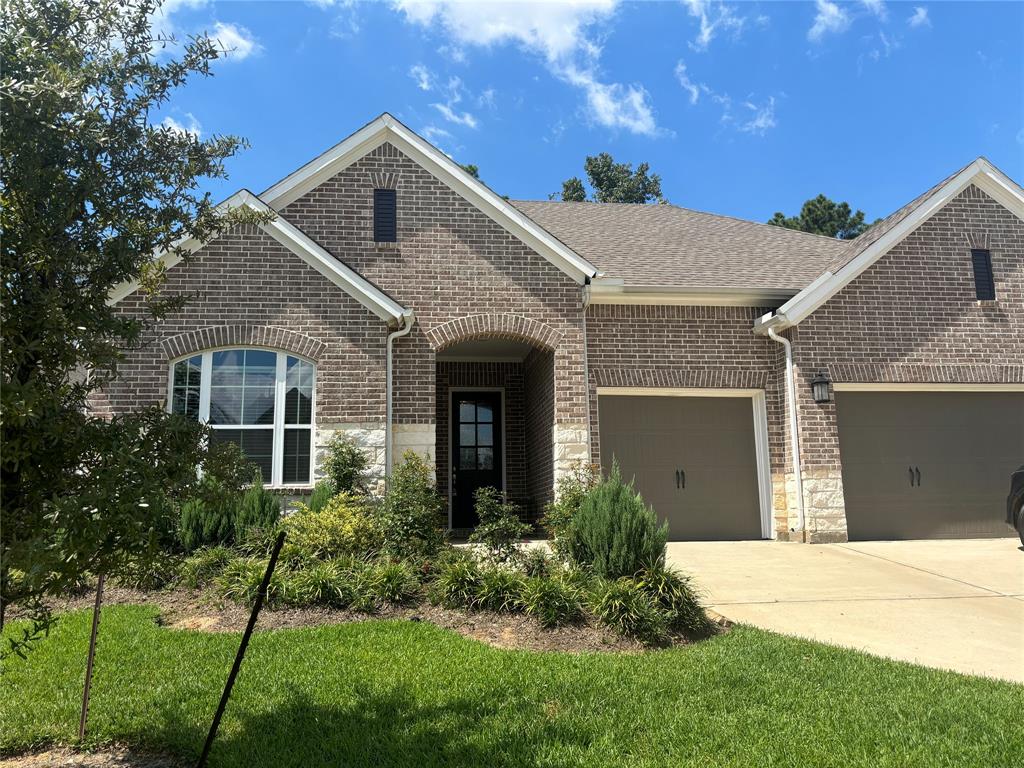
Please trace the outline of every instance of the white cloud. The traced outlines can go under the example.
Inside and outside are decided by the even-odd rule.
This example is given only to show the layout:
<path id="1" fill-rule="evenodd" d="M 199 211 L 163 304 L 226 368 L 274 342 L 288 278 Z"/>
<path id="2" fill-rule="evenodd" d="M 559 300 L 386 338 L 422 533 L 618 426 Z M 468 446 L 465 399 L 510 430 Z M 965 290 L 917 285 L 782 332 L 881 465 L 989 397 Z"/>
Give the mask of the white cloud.
<path id="1" fill-rule="evenodd" d="M 452 134 L 448 131 L 435 125 L 428 125 L 420 131 L 420 134 L 431 143 L 437 144 L 439 140 L 453 138 Z"/>
<path id="2" fill-rule="evenodd" d="M 928 13 L 928 9 L 925 7 L 915 6 L 913 14 L 906 20 L 910 27 L 915 28 L 925 26 L 931 26 L 931 22 Z"/>
<path id="3" fill-rule="evenodd" d="M 738 129 L 743 132 L 764 136 L 767 130 L 776 127 L 775 110 L 775 98 L 770 96 L 765 103 L 759 106 L 748 101 L 743 104 L 745 108 L 753 112 L 753 116 L 739 125 Z"/>
<path id="4" fill-rule="evenodd" d="M 198 139 L 201 135 L 202 129 L 200 124 L 193 114 L 189 113 L 185 113 L 186 123 L 182 123 L 169 116 L 165 117 L 161 123 L 162 126 L 178 133 L 191 135 Z"/>
<path id="5" fill-rule="evenodd" d="M 704 51 L 718 32 L 722 30 L 730 30 L 736 33 L 741 31 L 745 23 L 745 18 L 738 16 L 734 8 L 721 2 L 714 3 L 710 0 L 683 0 L 691 16 L 699 20 L 700 30 L 696 39 L 688 44 L 694 51 Z"/>
<path id="6" fill-rule="evenodd" d="M 394 5 L 410 23 L 442 28 L 450 39 L 444 49 L 462 54 L 464 48 L 513 44 L 543 58 L 550 72 L 559 79 L 578 88 L 584 93 L 589 115 L 597 124 L 653 136 L 658 132 L 647 92 L 642 86 L 605 82 L 598 75 L 599 45 L 588 36 L 588 29 L 596 23 L 608 20 L 614 13 L 618 0 L 573 0 L 566 2 L 523 3 L 506 0 L 463 2 L 456 0 L 393 0 Z M 454 114 L 450 100 L 445 106 Z M 446 111 L 434 105 L 449 120 Z"/>
<path id="7" fill-rule="evenodd" d="M 808 39 L 813 42 L 820 42 L 827 33 L 843 33 L 849 26 L 851 21 L 847 12 L 829 0 L 816 0 L 816 6 L 817 12 L 812 26 L 807 33 Z"/>
<path id="8" fill-rule="evenodd" d="M 679 60 L 674 71 L 676 77 L 683 89 L 688 92 L 691 105 L 697 104 L 700 94 L 701 86 L 693 82 L 688 76 L 686 66 L 683 60 Z"/>
<path id="9" fill-rule="evenodd" d="M 250 31 L 246 28 L 235 24 L 216 22 L 213 33 L 209 35 L 214 44 L 223 52 L 223 56 L 230 60 L 241 61 L 262 51 L 262 47 Z"/>
<path id="10" fill-rule="evenodd" d="M 863 4 L 869 12 L 883 21 L 888 20 L 888 9 L 884 0 L 862 0 Z"/>
<path id="11" fill-rule="evenodd" d="M 415 80 L 419 89 L 425 91 L 429 91 L 433 88 L 434 82 L 434 76 L 427 67 L 421 64 L 416 64 L 410 68 L 408 75 Z"/>
<path id="12" fill-rule="evenodd" d="M 496 90 L 492 87 L 490 87 L 481 92 L 477 98 L 477 104 L 482 107 L 494 108 L 496 101 Z"/>
<path id="13" fill-rule="evenodd" d="M 443 117 L 449 122 L 475 129 L 479 124 L 477 119 L 471 114 L 467 112 L 458 112 L 453 109 L 448 104 L 438 103 L 433 103 L 431 106 L 438 110 Z"/>

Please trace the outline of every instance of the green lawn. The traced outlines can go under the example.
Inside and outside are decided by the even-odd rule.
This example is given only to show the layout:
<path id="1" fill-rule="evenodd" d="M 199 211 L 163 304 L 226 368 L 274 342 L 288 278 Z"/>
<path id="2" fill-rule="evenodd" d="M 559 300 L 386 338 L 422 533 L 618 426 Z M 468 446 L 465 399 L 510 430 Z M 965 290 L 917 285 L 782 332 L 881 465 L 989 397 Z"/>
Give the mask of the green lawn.
<path id="1" fill-rule="evenodd" d="M 211 764 L 215 766 L 533 766 L 642 766 L 725 765 L 748 766 L 1024 766 L 1024 687 L 928 670 L 743 627 L 693 647 L 637 655 L 533 653 L 496 650 L 425 623 L 373 621 L 365 623 L 255 634 L 224 719 Z M 123 607 L 104 610 L 90 722 L 90 742 L 118 741 L 168 751 L 193 760 L 198 754 L 240 637 L 163 629 L 154 624 L 154 608 Z M 6 754 L 42 744 L 73 741 L 77 724 L 89 614 L 68 615 L 28 659 L 7 661 L 0 698 L 0 747 Z"/>

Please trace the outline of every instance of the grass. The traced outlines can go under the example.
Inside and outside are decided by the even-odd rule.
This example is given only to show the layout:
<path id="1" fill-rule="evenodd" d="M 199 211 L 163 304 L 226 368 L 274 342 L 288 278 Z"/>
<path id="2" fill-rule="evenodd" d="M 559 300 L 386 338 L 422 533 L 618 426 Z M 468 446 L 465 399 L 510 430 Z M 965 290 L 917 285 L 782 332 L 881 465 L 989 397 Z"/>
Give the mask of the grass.
<path id="1" fill-rule="evenodd" d="M 655 766 L 720 765 L 749 766 L 1024 766 L 1024 687 L 930 670 L 743 627 L 693 647 L 632 655 L 513 652 L 494 649 L 423 622 L 371 621 L 363 623 L 255 634 L 214 747 L 211 766 L 543 766 Z M 90 744 L 117 741 L 196 759 L 238 644 L 239 635 L 175 631 L 156 626 L 153 607 L 113 607 L 103 612 L 90 717 Z M 0 698 L 0 748 L 5 754 L 75 739 L 90 614 L 69 614 L 26 660 L 7 660 Z"/>

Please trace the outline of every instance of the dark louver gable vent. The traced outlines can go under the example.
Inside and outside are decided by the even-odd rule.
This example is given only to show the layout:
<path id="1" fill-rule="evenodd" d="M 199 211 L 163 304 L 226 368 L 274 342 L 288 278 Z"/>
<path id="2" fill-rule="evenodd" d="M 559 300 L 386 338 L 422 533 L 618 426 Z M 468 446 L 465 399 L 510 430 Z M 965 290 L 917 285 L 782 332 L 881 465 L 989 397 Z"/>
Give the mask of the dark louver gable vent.
<path id="1" fill-rule="evenodd" d="M 379 242 L 397 242 L 397 204 L 396 189 L 374 189 L 374 241 Z"/>
<path id="2" fill-rule="evenodd" d="M 973 249 L 971 253 L 972 257 L 976 296 L 978 300 L 995 300 L 995 294 L 994 279 L 990 251 L 986 249 Z"/>

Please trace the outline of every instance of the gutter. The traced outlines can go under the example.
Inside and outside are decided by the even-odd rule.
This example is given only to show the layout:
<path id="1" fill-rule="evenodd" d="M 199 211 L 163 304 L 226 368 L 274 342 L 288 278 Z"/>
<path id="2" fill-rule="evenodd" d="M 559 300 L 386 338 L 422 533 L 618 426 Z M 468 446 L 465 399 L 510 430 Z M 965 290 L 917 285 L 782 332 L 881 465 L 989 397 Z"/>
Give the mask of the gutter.
<path id="1" fill-rule="evenodd" d="M 414 321 L 414 315 L 413 310 L 405 310 L 401 316 L 401 324 L 398 330 L 389 333 L 386 339 L 386 407 L 385 436 L 385 483 L 390 479 L 393 462 L 393 344 L 395 339 L 408 335 L 412 329 Z"/>
<path id="2" fill-rule="evenodd" d="M 787 401 L 789 408 L 789 419 L 791 454 L 791 460 L 793 465 L 797 500 L 797 525 L 794 532 L 804 533 L 805 529 L 805 516 L 801 458 L 799 443 L 799 434 L 795 378 L 792 347 L 791 342 L 784 337 L 778 335 L 774 327 L 770 325 L 766 328 L 767 336 L 784 347 L 786 359 L 786 377 Z"/>

